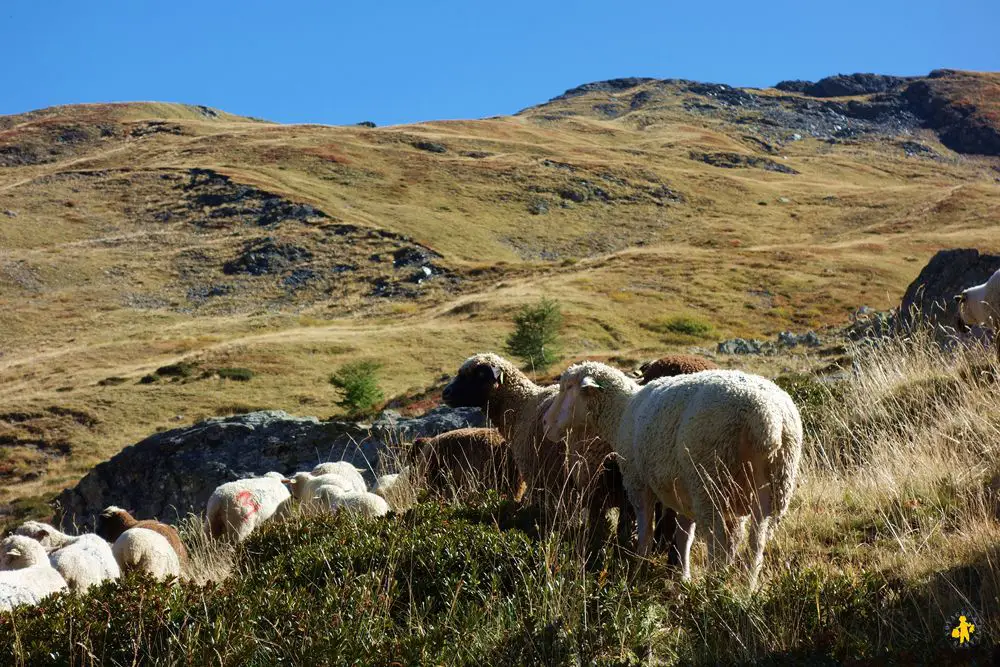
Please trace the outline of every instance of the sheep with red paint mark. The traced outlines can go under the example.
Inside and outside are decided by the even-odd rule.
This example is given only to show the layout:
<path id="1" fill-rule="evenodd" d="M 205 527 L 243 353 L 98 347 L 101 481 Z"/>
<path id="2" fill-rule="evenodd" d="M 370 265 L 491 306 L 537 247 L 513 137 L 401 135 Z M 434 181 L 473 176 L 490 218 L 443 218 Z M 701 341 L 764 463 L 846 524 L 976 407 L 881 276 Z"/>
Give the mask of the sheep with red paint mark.
<path id="1" fill-rule="evenodd" d="M 276 515 L 281 513 L 290 501 L 291 494 L 283 483 L 284 476 L 276 472 L 270 472 L 262 477 L 239 480 L 223 484 L 215 489 L 208 501 L 206 516 L 209 532 L 213 538 L 241 542 L 247 538 L 256 528 Z"/>

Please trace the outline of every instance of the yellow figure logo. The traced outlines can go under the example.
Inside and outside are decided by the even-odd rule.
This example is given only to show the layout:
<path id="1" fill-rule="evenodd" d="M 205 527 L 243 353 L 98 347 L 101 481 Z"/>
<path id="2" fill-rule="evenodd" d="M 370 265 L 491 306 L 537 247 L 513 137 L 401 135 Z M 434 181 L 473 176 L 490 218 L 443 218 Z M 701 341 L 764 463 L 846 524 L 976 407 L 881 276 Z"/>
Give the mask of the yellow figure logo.
<path id="1" fill-rule="evenodd" d="M 971 636 L 975 631 L 975 625 L 967 621 L 966 615 L 960 615 L 958 621 L 959 619 L 958 625 L 951 630 L 951 637 L 958 640 L 958 644 L 962 645 L 971 641 Z"/>

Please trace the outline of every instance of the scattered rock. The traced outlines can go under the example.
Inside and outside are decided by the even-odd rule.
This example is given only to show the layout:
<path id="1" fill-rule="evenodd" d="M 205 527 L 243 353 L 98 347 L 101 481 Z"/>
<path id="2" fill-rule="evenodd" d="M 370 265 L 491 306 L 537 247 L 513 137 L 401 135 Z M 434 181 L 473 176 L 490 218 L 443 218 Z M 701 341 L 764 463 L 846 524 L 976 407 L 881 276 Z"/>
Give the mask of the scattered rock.
<path id="1" fill-rule="evenodd" d="M 168 220 L 175 215 L 185 219 L 194 219 L 199 227 L 221 228 L 236 224 L 248 224 L 260 226 L 275 226 L 286 220 L 305 222 L 318 221 L 329 217 L 324 212 L 310 205 L 293 202 L 279 196 L 248 185 L 233 182 L 229 177 L 208 169 L 194 168 L 189 171 L 189 181 L 181 186 L 184 192 L 184 201 L 176 205 L 187 210 L 159 211 L 160 215 Z"/>
<path id="2" fill-rule="evenodd" d="M 393 264 L 396 269 L 416 265 L 423 265 L 428 264 L 431 260 L 440 258 L 440 255 L 424 247 L 411 246 L 398 249 L 393 254 Z"/>
<path id="3" fill-rule="evenodd" d="M 489 157 L 493 154 L 485 151 L 466 151 L 462 153 L 463 156 L 472 158 L 476 159 L 480 159 Z"/>
<path id="4" fill-rule="evenodd" d="M 282 283 L 287 287 L 294 289 L 300 288 L 305 286 L 316 277 L 315 271 L 307 268 L 294 269 L 288 276 L 283 279 Z"/>
<path id="5" fill-rule="evenodd" d="M 258 276 L 280 272 L 295 264 L 312 259 L 312 253 L 307 249 L 289 244 L 277 243 L 270 237 L 248 241 L 242 253 L 236 258 L 224 264 L 223 271 L 228 275 L 243 273 Z"/>
<path id="6" fill-rule="evenodd" d="M 437 153 L 447 153 L 447 148 L 442 144 L 429 141 L 415 141 L 412 145 L 416 148 L 430 152 Z"/>
<path id="7" fill-rule="evenodd" d="M 777 339 L 777 347 L 782 348 L 793 348 L 802 345 L 808 347 L 817 347 L 821 345 L 822 341 L 818 335 L 812 331 L 802 334 L 796 334 L 786 331 L 778 334 Z"/>
<path id="8" fill-rule="evenodd" d="M 547 202 L 541 199 L 534 199 L 528 205 L 528 212 L 534 215 L 540 215 L 548 213 L 549 209 Z"/>
<path id="9" fill-rule="evenodd" d="M 316 463 L 326 460 L 347 460 L 364 469 L 366 481 L 373 485 L 381 455 L 389 445 L 466 426 L 479 426 L 486 422 L 481 412 L 475 409 L 452 410 L 443 406 L 415 419 L 404 419 L 386 413 L 370 426 L 351 422 L 321 421 L 314 417 L 294 417 L 282 411 L 255 412 L 232 417 L 211 419 L 191 426 L 156 434 L 124 450 L 108 461 L 97 465 L 72 489 L 64 491 L 58 498 L 62 527 L 90 527 L 96 515 L 106 506 L 114 504 L 130 508 L 139 519 L 156 517 L 170 522 L 189 512 L 201 512 L 213 490 L 222 483 L 271 471 L 289 474 L 302 470 L 311 470 Z"/>
<path id="10" fill-rule="evenodd" d="M 628 77 L 588 83 L 568 90 L 561 95 L 553 99 L 553 101 L 558 100 L 567 99 L 592 92 L 618 92 L 630 89 L 649 82 L 656 81 L 652 78 L 642 77 Z"/>
<path id="11" fill-rule="evenodd" d="M 194 301 L 203 301 L 210 298 L 224 296 L 233 293 L 234 287 L 229 284 L 215 284 L 205 286 L 193 287 L 188 290 L 187 299 Z"/>
<path id="12" fill-rule="evenodd" d="M 754 339 L 735 338 L 720 342 L 717 346 L 717 353 L 735 355 L 773 354 L 774 350 L 773 344 Z"/>
<path id="13" fill-rule="evenodd" d="M 689 155 L 691 159 L 701 161 L 713 166 L 728 168 L 751 168 L 755 167 L 787 174 L 799 174 L 796 170 L 768 158 L 729 152 L 718 152 L 708 153 L 697 151 L 691 151 Z"/>
<path id="14" fill-rule="evenodd" d="M 774 88 L 789 92 L 797 92 L 814 97 L 826 98 L 865 95 L 888 92 L 899 88 L 915 79 L 917 77 L 903 77 L 865 73 L 856 73 L 847 75 L 840 74 L 824 78 L 814 83 L 799 80 L 783 81 L 778 83 Z"/>
<path id="15" fill-rule="evenodd" d="M 924 157 L 929 157 L 933 159 L 941 159 L 941 157 L 936 151 L 925 145 L 915 141 L 906 140 L 908 141 L 903 141 L 898 144 L 903 150 L 906 156 L 911 157 L 921 156 Z"/>
<path id="16" fill-rule="evenodd" d="M 5 209 L 3 214 L 10 218 L 17 217 L 18 213 L 10 209 Z"/>
<path id="17" fill-rule="evenodd" d="M 564 199 L 578 203 L 581 203 L 587 200 L 587 193 L 582 191 L 571 188 L 563 188 L 558 191 L 557 194 Z"/>

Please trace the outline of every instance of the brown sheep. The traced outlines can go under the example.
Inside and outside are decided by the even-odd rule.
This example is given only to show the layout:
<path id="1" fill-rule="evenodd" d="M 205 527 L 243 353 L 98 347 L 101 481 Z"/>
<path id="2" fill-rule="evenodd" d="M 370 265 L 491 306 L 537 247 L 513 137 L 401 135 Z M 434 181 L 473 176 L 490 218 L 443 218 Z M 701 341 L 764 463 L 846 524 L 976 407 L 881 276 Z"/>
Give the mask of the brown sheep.
<path id="1" fill-rule="evenodd" d="M 542 418 L 558 390 L 558 385 L 540 386 L 534 383 L 511 362 L 494 354 L 479 354 L 467 359 L 451 382 L 445 387 L 442 397 L 449 407 L 478 407 L 484 410 L 490 421 L 507 441 L 517 467 L 529 490 L 550 510 L 562 505 L 566 492 L 581 494 L 592 539 L 600 539 L 606 510 L 613 506 L 619 507 L 620 516 L 627 516 L 632 512 L 620 484 L 616 485 L 616 462 L 604 453 L 612 450 L 595 443 L 585 448 L 586 454 L 570 462 L 565 442 L 556 443 L 546 439 Z"/>
<path id="2" fill-rule="evenodd" d="M 525 486 L 506 441 L 495 428 L 463 428 L 440 434 L 434 437 L 422 437 L 415 440 L 408 456 L 408 464 L 414 465 L 426 474 L 428 487 L 441 491 L 446 489 L 473 486 L 485 483 L 494 486 L 503 493 L 509 493 L 518 501 L 524 491 Z"/>
<path id="3" fill-rule="evenodd" d="M 163 536 L 175 551 L 182 566 L 188 562 L 188 553 L 180 539 L 179 533 L 174 527 L 156 520 L 137 520 L 127 511 L 115 506 L 109 506 L 98 517 L 95 533 L 113 545 L 120 535 L 127 530 L 133 528 L 143 528 L 151 530 Z"/>
<path id="4" fill-rule="evenodd" d="M 637 382 L 640 386 L 647 384 L 653 380 L 662 377 L 670 377 L 698 372 L 706 370 L 714 370 L 720 368 L 717 364 L 703 357 L 693 355 L 673 354 L 642 364 L 639 369 Z"/>

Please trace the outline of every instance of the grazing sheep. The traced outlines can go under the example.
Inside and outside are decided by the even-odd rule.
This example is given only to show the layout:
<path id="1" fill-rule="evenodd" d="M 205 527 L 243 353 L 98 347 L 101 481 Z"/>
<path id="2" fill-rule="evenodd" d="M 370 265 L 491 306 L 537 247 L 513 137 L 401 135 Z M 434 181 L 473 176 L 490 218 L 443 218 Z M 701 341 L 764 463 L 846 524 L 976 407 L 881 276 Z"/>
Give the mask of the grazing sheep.
<path id="1" fill-rule="evenodd" d="M 249 536 L 255 528 L 268 520 L 280 510 L 291 498 L 291 494 L 282 482 L 285 477 L 279 473 L 267 473 L 264 477 L 246 479 L 225 483 L 215 489 L 208 501 L 206 516 L 211 536 L 217 539 L 221 538 L 241 542 Z"/>
<path id="2" fill-rule="evenodd" d="M 656 380 L 642 388 L 618 370 L 593 361 L 574 365 L 562 374 L 559 395 L 545 415 L 546 426 L 560 435 L 573 428 L 585 428 L 612 443 L 620 457 L 625 485 L 636 511 L 641 554 L 649 551 L 652 507 L 657 498 L 694 522 L 680 521 L 687 535 L 681 556 L 684 579 L 690 577 L 689 553 L 696 523 L 709 530 L 709 566 L 730 565 L 743 541 L 748 516 L 751 530 L 750 584 L 754 586 L 773 518 L 777 521 L 787 510 L 795 485 L 801 453 L 802 429 L 800 414 L 789 396 L 775 384 L 763 378 L 736 371 L 717 370 Z"/>
<path id="3" fill-rule="evenodd" d="M 450 488 L 475 487 L 485 482 L 518 500 L 524 490 L 524 483 L 505 440 L 495 428 L 462 428 L 427 438 L 417 438 L 408 454 L 408 463 L 424 473 L 429 487 L 438 491 L 444 491 Z"/>
<path id="4" fill-rule="evenodd" d="M 342 492 L 339 487 L 331 486 L 322 486 L 317 489 L 314 499 L 314 503 L 328 508 L 335 512 L 343 510 L 354 516 L 360 516 L 368 518 L 384 516 L 390 511 L 389 504 L 381 496 L 367 492 Z"/>
<path id="5" fill-rule="evenodd" d="M 566 443 L 546 440 L 542 418 L 559 389 L 557 385 L 542 387 L 534 383 L 509 361 L 496 354 L 476 354 L 464 362 L 456 375 L 443 391 L 443 401 L 451 407 L 479 407 L 485 411 L 490 421 L 506 440 L 518 470 L 528 489 L 540 495 L 549 510 L 559 506 L 568 492 L 582 495 L 581 503 L 586 509 L 585 521 L 592 540 L 600 538 L 606 512 L 618 498 L 625 499 L 621 489 L 607 487 L 614 477 L 606 474 L 608 467 L 617 464 L 606 456 L 596 456 L 591 460 L 580 457 L 570 463 L 568 459 Z M 628 501 L 619 508 L 619 518 L 628 514 Z M 596 455 L 600 448 L 594 447 L 588 450 Z"/>
<path id="6" fill-rule="evenodd" d="M 77 536 L 70 536 L 45 523 L 29 521 L 24 523 L 15 530 L 15 534 L 25 536 L 38 541 L 48 553 L 50 563 L 63 577 L 72 591 L 83 591 L 106 580 L 117 579 L 120 575 L 120 569 L 113 555 L 110 545 L 98 535 L 88 534 Z"/>
<path id="7" fill-rule="evenodd" d="M 165 579 L 169 577 L 179 577 L 181 573 L 181 565 L 177 552 L 169 540 L 161 533 L 145 527 L 133 527 L 122 532 L 112 546 L 113 553 L 122 571 L 142 570 L 157 579 Z"/>
<path id="8" fill-rule="evenodd" d="M 176 553 L 181 564 L 186 566 L 188 559 L 187 551 L 176 529 L 170 525 L 154 520 L 137 520 L 127 511 L 115 506 L 109 506 L 99 515 L 95 532 L 110 543 L 115 543 L 125 531 L 134 528 L 143 528 L 159 533 L 168 541 Z"/>
<path id="9" fill-rule="evenodd" d="M 703 357 L 694 355 L 672 354 L 644 363 L 639 367 L 636 380 L 639 385 L 644 385 L 659 377 L 669 377 L 694 373 L 706 370 L 714 370 L 719 368 L 717 364 Z"/>
<path id="10" fill-rule="evenodd" d="M 319 464 L 312 469 L 312 474 L 317 476 L 328 474 L 340 474 L 351 483 L 353 490 L 359 492 L 367 491 L 367 485 L 362 475 L 364 469 L 358 468 L 346 461 L 337 461 L 335 462 L 327 462 Z"/>
<path id="11" fill-rule="evenodd" d="M 412 482 L 413 468 L 407 465 L 398 473 L 382 475 L 377 479 L 372 492 L 386 500 L 393 511 L 400 512 L 412 506 L 416 501 L 416 490 Z"/>
<path id="12" fill-rule="evenodd" d="M 328 473 L 316 475 L 309 472 L 298 472 L 291 478 L 282 481 L 287 485 L 292 497 L 299 501 L 302 506 L 307 507 L 311 505 L 319 488 L 323 486 L 337 487 L 342 493 L 357 492 L 355 483 L 339 472 Z"/>
<path id="13" fill-rule="evenodd" d="M 992 328 L 995 333 L 998 355 L 1000 355 L 1000 335 L 996 334 L 1000 320 L 1000 270 L 998 270 L 983 284 L 971 287 L 964 290 L 953 298 L 958 304 L 958 329 L 965 331 L 972 326 L 984 326 Z"/>
<path id="14" fill-rule="evenodd" d="M 0 542 L 0 610 L 9 610 L 21 604 L 36 604 L 49 595 L 67 589 L 67 583 L 50 563 L 44 547 L 37 541 L 22 535 L 13 535 Z"/>

